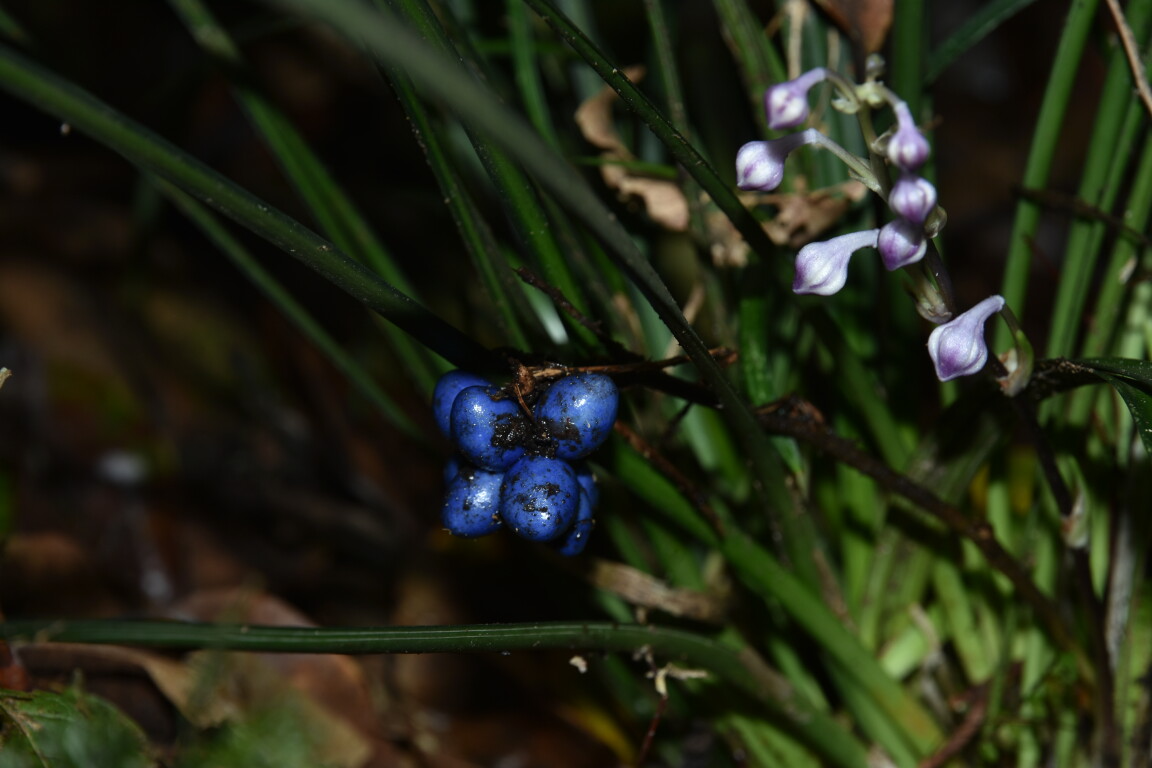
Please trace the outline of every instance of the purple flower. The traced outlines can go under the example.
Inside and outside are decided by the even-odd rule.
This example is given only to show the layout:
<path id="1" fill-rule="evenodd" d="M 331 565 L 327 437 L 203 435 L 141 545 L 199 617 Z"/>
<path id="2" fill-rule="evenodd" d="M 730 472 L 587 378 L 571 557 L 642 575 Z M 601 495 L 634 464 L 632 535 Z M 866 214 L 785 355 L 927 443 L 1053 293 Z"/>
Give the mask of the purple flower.
<path id="1" fill-rule="evenodd" d="M 824 67 L 817 67 L 792 80 L 769 87 L 765 94 L 765 104 L 768 126 L 775 131 L 794 127 L 803 123 L 809 114 L 808 93 L 813 86 L 827 78 L 828 72 Z"/>
<path id="2" fill-rule="evenodd" d="M 883 259 L 886 268 L 891 271 L 916 263 L 922 259 L 927 249 L 927 241 L 922 228 L 902 218 L 896 218 L 884 226 L 879 233 L 877 247 Z"/>
<path id="3" fill-rule="evenodd" d="M 903 171 L 910 172 L 917 170 L 926 160 L 931 150 L 926 139 L 916 126 L 906 103 L 900 100 L 893 107 L 897 121 L 897 128 L 888 141 L 886 152 L 889 160 Z"/>
<path id="4" fill-rule="evenodd" d="M 994 295 L 982 301 L 967 311 L 934 329 L 928 340 L 928 350 L 934 364 L 938 378 L 942 382 L 977 373 L 986 365 L 988 352 L 984 337 L 984 326 L 987 319 L 1004 308 L 1005 300 L 1001 295 Z"/>
<path id="5" fill-rule="evenodd" d="M 814 294 L 828 296 L 836 293 L 845 285 L 849 260 L 854 252 L 865 247 L 876 247 L 879 230 L 873 229 L 839 236 L 826 241 L 810 243 L 802 248 L 796 258 L 796 273 L 793 284 L 793 291 L 798 294 Z"/>
<path id="6" fill-rule="evenodd" d="M 736 159 L 737 185 L 742 190 L 770 191 L 778 187 L 783 178 L 785 161 L 789 153 L 801 146 L 815 142 L 822 138 L 814 128 L 768 141 L 755 141 L 744 144 L 738 151 Z"/>
<path id="7" fill-rule="evenodd" d="M 923 225 L 929 214 L 935 206 L 937 198 L 936 191 L 933 185 L 925 179 L 909 172 L 904 172 L 893 186 L 889 194 L 889 204 L 891 209 L 900 216 L 917 225 Z"/>

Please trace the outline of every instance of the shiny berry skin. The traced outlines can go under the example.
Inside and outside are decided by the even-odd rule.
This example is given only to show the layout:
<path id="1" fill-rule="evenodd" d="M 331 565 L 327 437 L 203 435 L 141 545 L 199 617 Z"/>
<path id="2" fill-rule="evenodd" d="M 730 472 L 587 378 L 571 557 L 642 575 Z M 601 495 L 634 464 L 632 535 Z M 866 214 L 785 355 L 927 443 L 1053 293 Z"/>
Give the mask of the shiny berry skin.
<path id="1" fill-rule="evenodd" d="M 577 459 L 587 456 L 604 443 L 612 429 L 616 418 L 619 400 L 618 390 L 610 377 L 594 373 L 577 373 L 558 380 L 546 391 L 537 405 L 535 413 L 537 420 L 547 428 L 557 443 L 556 458 Z"/>
<path id="2" fill-rule="evenodd" d="M 589 465 L 585 462 L 581 461 L 571 463 L 582 491 L 587 494 L 593 509 L 598 505 L 600 494 L 599 486 L 594 473 Z"/>
<path id="3" fill-rule="evenodd" d="M 595 503 L 589 496 L 582 487 L 579 496 L 578 512 L 575 521 L 570 529 L 554 542 L 557 553 L 569 557 L 580 554 L 586 547 L 595 524 L 594 515 L 594 509 Z"/>
<path id="4" fill-rule="evenodd" d="M 443 504 L 441 518 L 444 525 L 452 535 L 471 538 L 483 536 L 494 532 L 502 526 L 498 510 L 503 473 L 491 472 L 462 464 L 454 479 L 449 483 Z"/>
<path id="5" fill-rule="evenodd" d="M 432 403 L 433 413 L 437 424 L 444 436 L 450 436 L 450 420 L 451 410 L 456 398 L 463 389 L 472 386 L 491 386 L 490 382 L 478 375 L 464 370 L 453 370 L 444 374 L 437 382 L 433 392 Z"/>
<path id="6" fill-rule="evenodd" d="M 501 490 L 499 513 L 506 525 L 519 535 L 532 541 L 550 541 L 561 536 L 571 527 L 577 516 L 581 494 L 580 485 L 571 466 L 565 460 L 536 456 L 526 456 L 515 463 L 506 473 Z"/>
<path id="7" fill-rule="evenodd" d="M 450 415 L 451 439 L 465 460 L 483 469 L 494 472 L 505 470 L 524 454 L 525 448 L 518 443 L 525 429 L 525 420 L 516 401 L 511 399 L 494 399 L 500 392 L 498 387 L 472 386 L 464 389 L 458 394 L 453 404 Z"/>

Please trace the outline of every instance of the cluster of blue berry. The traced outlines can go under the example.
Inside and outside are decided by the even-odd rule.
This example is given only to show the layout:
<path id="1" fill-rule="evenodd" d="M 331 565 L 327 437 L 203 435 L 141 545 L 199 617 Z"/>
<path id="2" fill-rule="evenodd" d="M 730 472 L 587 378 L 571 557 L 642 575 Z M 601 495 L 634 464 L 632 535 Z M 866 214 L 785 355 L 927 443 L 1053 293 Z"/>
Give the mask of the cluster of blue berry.
<path id="1" fill-rule="evenodd" d="M 458 370 L 443 375 L 433 393 L 433 411 L 440 429 L 451 440 L 457 452 L 445 469 L 446 492 L 441 522 L 454 536 L 481 537 L 504 527 L 529 540 L 552 543 L 560 554 L 574 556 L 587 546 L 599 493 L 593 473 L 583 460 L 605 442 L 615 422 L 620 397 L 612 378 L 596 373 L 575 373 L 559 379 L 546 389 L 530 393 L 535 405 L 529 410 L 521 397 L 507 393 L 476 374 Z"/>

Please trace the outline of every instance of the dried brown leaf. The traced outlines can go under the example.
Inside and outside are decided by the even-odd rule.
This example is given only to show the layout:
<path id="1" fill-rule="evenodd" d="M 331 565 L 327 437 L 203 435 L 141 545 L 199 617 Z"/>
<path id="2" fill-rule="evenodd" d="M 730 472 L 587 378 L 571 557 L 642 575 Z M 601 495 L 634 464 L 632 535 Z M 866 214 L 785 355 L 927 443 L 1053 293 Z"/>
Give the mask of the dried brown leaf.
<path id="1" fill-rule="evenodd" d="M 892 22 L 893 12 L 893 0 L 815 0 L 818 4 L 840 29 L 862 48 L 864 54 L 876 53 L 883 46 Z"/>
<path id="2" fill-rule="evenodd" d="M 636 174 L 620 164 L 635 160 L 635 157 L 625 145 L 616 130 L 612 109 L 619 97 L 610 87 L 606 86 L 581 104 L 575 115 L 575 120 L 585 140 L 604 151 L 600 156 L 605 162 L 601 167 L 601 174 L 606 185 L 617 191 L 621 200 L 625 202 L 639 200 L 649 215 L 655 222 L 672 231 L 686 231 L 689 221 L 688 201 L 676 182 Z M 630 80 L 639 81 L 646 71 L 640 66 L 624 68 L 623 72 Z"/>
<path id="3" fill-rule="evenodd" d="M 726 610 L 725 600 L 717 596 L 693 590 L 673 587 L 650 575 L 624 564 L 597 559 L 593 562 L 589 574 L 590 581 L 597 586 L 615 593 L 637 606 L 661 610 L 672 615 L 714 623 L 722 623 Z"/>

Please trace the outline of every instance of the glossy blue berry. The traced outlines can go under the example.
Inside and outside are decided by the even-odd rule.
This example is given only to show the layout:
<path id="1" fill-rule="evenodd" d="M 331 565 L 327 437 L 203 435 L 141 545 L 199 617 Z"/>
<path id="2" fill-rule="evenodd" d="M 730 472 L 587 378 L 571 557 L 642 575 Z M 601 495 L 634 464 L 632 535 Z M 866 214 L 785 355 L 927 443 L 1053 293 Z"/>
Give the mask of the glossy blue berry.
<path id="1" fill-rule="evenodd" d="M 591 507 L 594 509 L 598 506 L 600 494 L 599 486 L 594 473 L 589 465 L 585 462 L 581 461 L 571 463 L 573 468 L 578 482 L 582 491 L 587 495 L 591 503 Z"/>
<path id="2" fill-rule="evenodd" d="M 612 429 L 617 415 L 619 396 L 615 383 L 608 376 L 592 373 L 577 373 L 558 380 L 544 393 L 536 408 L 535 416 L 549 431 L 557 443 L 556 458 L 577 459 L 587 456 L 604 443 Z"/>
<path id="3" fill-rule="evenodd" d="M 459 470 L 448 485 L 441 516 L 442 522 L 452 535 L 464 537 L 480 537 L 498 530 L 502 525 L 498 512 L 501 485 L 504 473 L 490 472 L 461 463 Z"/>
<path id="4" fill-rule="evenodd" d="M 582 485 L 579 495 L 579 503 L 576 519 L 571 528 L 555 541 L 556 550 L 559 554 L 570 557 L 580 554 L 586 547 L 595 524 L 594 515 L 595 503 L 585 491 Z"/>
<path id="5" fill-rule="evenodd" d="M 537 456 L 526 456 L 515 463 L 506 473 L 502 487 L 499 511 L 506 525 L 519 535 L 532 541 L 550 541 L 563 535 L 572 525 L 576 518 L 580 501 L 580 485 L 570 464 L 564 460 Z"/>
<path id="6" fill-rule="evenodd" d="M 446 373 L 438 380 L 433 392 L 432 403 L 433 413 L 437 424 L 444 435 L 448 437 L 451 433 L 450 422 L 451 410 L 456 398 L 463 389 L 473 386 L 491 386 L 490 382 L 478 375 L 464 370 L 454 370 Z"/>
<path id="7" fill-rule="evenodd" d="M 488 386 L 472 386 L 464 389 L 457 395 L 450 413 L 450 436 L 460 454 L 469 462 L 483 469 L 494 472 L 506 470 L 526 452 L 520 442 L 524 433 L 526 422 L 516 401 L 511 399 L 497 399 L 500 388 Z"/>

